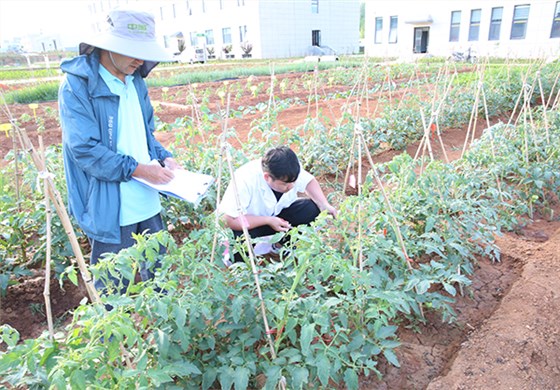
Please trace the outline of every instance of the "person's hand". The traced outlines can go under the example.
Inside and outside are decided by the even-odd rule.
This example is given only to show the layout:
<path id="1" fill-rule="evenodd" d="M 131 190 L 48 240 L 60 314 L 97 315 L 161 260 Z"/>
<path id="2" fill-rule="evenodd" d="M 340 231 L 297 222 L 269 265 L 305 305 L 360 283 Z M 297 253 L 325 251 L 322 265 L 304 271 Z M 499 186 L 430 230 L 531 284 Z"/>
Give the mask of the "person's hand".
<path id="1" fill-rule="evenodd" d="M 141 178 L 146 180 L 154 184 L 165 184 L 169 182 L 173 179 L 174 175 L 171 169 L 167 167 L 163 167 L 158 164 L 139 164 L 133 174 L 133 176 Z"/>
<path id="2" fill-rule="evenodd" d="M 326 204 L 322 210 L 325 210 L 331 215 L 335 218 L 337 217 L 337 213 L 338 213 L 337 209 L 332 206 L 333 205 L 327 204 L 327 206 Z"/>
<path id="3" fill-rule="evenodd" d="M 271 217 L 271 222 L 270 220 L 269 226 L 273 229 L 278 232 L 284 232 L 288 231 L 292 227 L 290 223 L 283 219 L 279 217 Z"/>
<path id="4" fill-rule="evenodd" d="M 171 157 L 169 157 L 164 160 L 165 167 L 171 169 L 171 170 L 183 168 L 176 162 L 176 160 Z"/>

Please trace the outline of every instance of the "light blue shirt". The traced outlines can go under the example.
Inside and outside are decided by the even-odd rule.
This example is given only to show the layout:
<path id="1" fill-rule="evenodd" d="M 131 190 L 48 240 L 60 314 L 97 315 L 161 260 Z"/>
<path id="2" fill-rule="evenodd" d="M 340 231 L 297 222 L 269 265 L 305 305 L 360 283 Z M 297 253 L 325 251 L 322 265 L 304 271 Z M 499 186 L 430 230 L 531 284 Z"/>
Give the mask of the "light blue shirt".
<path id="1" fill-rule="evenodd" d="M 124 83 L 100 64 L 99 74 L 112 92 L 120 97 L 118 113 L 117 136 L 117 152 L 133 157 L 139 163 L 146 164 L 150 162 L 142 113 L 136 89 L 133 83 L 133 75 L 127 75 Z M 120 226 L 125 226 L 137 223 L 153 217 L 161 211 L 160 197 L 158 192 L 134 180 L 120 183 Z"/>

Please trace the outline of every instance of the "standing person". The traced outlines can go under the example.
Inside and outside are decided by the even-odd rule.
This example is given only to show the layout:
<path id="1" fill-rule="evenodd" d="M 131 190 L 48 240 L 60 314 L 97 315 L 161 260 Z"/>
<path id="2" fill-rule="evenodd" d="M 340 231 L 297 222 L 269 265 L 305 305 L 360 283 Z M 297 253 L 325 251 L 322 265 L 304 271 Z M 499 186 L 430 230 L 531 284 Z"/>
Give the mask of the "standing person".
<path id="1" fill-rule="evenodd" d="M 246 223 L 251 238 L 267 236 L 280 232 L 286 232 L 292 227 L 304 224 L 309 224 L 316 219 L 320 212 L 324 210 L 336 217 L 337 211 L 327 200 L 317 180 L 308 172 L 301 168 L 297 155 L 288 146 L 281 146 L 269 150 L 264 157 L 249 162 L 237 169 L 234 175 L 241 211 L 238 207 L 233 183 L 231 181 L 218 208 L 227 226 L 232 229 L 235 237 L 243 235 L 243 224 Z M 277 243 L 258 247 L 258 254 L 278 253 L 281 246 L 286 240 Z M 235 254 L 234 261 L 242 261 L 241 255 Z M 309 198 L 298 197 L 298 193 L 305 193 Z"/>
<path id="2" fill-rule="evenodd" d="M 173 169 L 178 167 L 171 154 L 154 137 L 154 113 L 144 78 L 159 62 L 170 61 L 173 57 L 156 42 L 154 17 L 146 12 L 116 9 L 109 12 L 106 31 L 80 44 L 79 56 L 65 61 L 60 66 L 66 77 L 60 87 L 58 99 L 62 130 L 64 168 L 67 182 L 69 210 L 88 237 L 92 247 L 90 263 L 95 265 L 103 253 L 115 253 L 134 244 L 133 234 L 154 233 L 163 229 L 159 192 L 130 179 L 134 177 L 143 178 L 155 184 L 165 184 L 173 178 Z M 143 280 L 153 277 L 153 273 L 143 265 L 140 273 Z M 100 281 L 95 281 L 96 288 L 103 290 L 105 285 Z M 150 164 L 157 159 L 161 164 Z M 123 280 L 125 288 L 129 281 Z"/>

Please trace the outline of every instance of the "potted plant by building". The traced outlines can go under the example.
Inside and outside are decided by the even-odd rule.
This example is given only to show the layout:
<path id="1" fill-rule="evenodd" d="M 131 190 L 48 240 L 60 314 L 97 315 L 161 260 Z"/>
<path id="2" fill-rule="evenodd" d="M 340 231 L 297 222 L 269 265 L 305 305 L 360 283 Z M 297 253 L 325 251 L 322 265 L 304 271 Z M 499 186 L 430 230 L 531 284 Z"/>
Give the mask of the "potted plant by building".
<path id="1" fill-rule="evenodd" d="M 222 49 L 225 54 L 225 57 L 226 59 L 233 58 L 236 56 L 233 54 L 231 54 L 233 48 L 231 44 L 226 44 L 228 45 L 224 45 Z"/>
<path id="2" fill-rule="evenodd" d="M 251 52 L 253 47 L 251 43 L 247 41 L 245 41 L 241 43 L 240 46 L 243 52 L 242 57 L 243 58 L 251 58 L 252 56 Z"/>
<path id="3" fill-rule="evenodd" d="M 206 48 L 208 55 L 208 59 L 214 59 L 216 58 L 215 54 L 215 50 L 214 46 L 207 46 Z"/>

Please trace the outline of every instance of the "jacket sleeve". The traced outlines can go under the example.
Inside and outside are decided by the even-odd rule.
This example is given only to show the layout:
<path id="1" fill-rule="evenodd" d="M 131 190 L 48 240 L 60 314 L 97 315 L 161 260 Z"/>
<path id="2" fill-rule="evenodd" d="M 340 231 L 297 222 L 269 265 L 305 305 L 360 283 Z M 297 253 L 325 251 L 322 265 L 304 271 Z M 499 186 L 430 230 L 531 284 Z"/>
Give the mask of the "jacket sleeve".
<path id="1" fill-rule="evenodd" d="M 113 119 L 115 135 L 108 129 L 103 130 L 103 124 L 99 123 L 99 113 L 95 114 L 93 106 L 88 94 L 86 85 L 73 76 L 68 75 L 67 78 L 74 78 L 73 83 L 68 79 L 62 83 L 59 92 L 59 106 L 62 130 L 62 137 L 63 143 L 73 163 L 77 165 L 83 171 L 99 180 L 116 182 L 129 181 L 138 164 L 133 157 L 116 153 L 110 146 L 113 142 L 116 146 L 116 130 L 118 117 Z"/>

